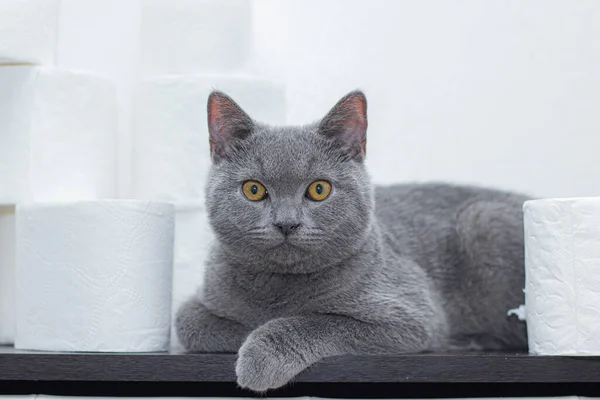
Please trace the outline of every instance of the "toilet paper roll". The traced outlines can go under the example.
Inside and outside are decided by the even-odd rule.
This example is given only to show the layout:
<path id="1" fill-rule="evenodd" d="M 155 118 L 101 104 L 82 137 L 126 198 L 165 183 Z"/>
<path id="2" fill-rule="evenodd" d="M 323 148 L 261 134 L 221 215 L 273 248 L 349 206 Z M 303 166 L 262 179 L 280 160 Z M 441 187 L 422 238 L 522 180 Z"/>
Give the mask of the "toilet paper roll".
<path id="1" fill-rule="evenodd" d="M 134 144 L 133 193 L 136 198 L 182 201 L 204 198 L 204 190 L 208 171 L 211 163 L 208 136 L 206 106 L 209 93 L 214 89 L 222 90 L 231 96 L 253 118 L 264 123 L 281 124 L 285 122 L 285 94 L 282 87 L 267 81 L 240 77 L 234 78 L 202 76 L 176 76 L 152 79 L 142 82 L 136 93 L 134 104 Z"/>
<path id="2" fill-rule="evenodd" d="M 60 0 L 0 0 L 0 64 L 19 63 L 35 63 L 49 65 L 53 65 L 56 48 Z"/>
<path id="3" fill-rule="evenodd" d="M 15 280 L 14 276 L 15 272 L 15 209 L 11 206 L 0 206 L 0 344 L 12 344 L 14 340 L 15 313 L 14 290 Z"/>
<path id="4" fill-rule="evenodd" d="M 600 198 L 574 198 L 570 199 L 548 199 L 528 201 L 524 205 L 526 269 L 526 315 L 530 353 L 541 355 L 600 355 Z"/>
<path id="5" fill-rule="evenodd" d="M 181 74 L 215 72 L 224 72 L 238 70 L 244 67 L 250 53 L 252 31 L 251 26 L 251 6 L 249 0 L 142 0 L 141 25 L 141 57 L 140 64 L 145 75 Z"/>
<path id="6" fill-rule="evenodd" d="M 16 349 L 55 351 L 145 352 L 168 350 L 169 343 L 174 232 L 174 208 L 172 204 L 127 200 L 103 200 L 68 203 L 54 203 L 18 205 L 16 216 L 16 330 L 15 345 Z"/>
<path id="7" fill-rule="evenodd" d="M 180 306 L 197 292 L 204 281 L 205 263 L 209 253 L 214 237 L 203 202 L 181 202 L 175 204 L 176 212 L 176 220 L 174 254 L 173 289 L 172 302 L 172 315 L 175 316 Z M 171 337 L 171 346 L 178 348 L 179 344 L 173 326 Z"/>
<path id="8" fill-rule="evenodd" d="M 93 75 L 58 70 L 51 68 L 27 66 L 0 67 L 0 204 L 13 204 L 30 201 L 49 201 L 111 197 L 115 196 L 115 140 L 118 118 L 114 85 Z"/>

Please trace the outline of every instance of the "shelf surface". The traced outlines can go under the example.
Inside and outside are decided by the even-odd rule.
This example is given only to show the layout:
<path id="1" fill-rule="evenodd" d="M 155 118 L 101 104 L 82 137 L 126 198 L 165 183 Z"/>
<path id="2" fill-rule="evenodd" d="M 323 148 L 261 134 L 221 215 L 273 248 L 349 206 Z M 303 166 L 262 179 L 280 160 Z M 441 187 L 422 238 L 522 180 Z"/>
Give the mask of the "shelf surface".
<path id="1" fill-rule="evenodd" d="M 511 353 L 454 353 L 442 354 L 421 354 L 380 356 L 346 356 L 327 359 L 308 369 L 297 377 L 296 382 L 336 383 L 542 383 L 547 382 L 600 383 L 600 357 L 542 357 Z M 234 364 L 236 359 L 236 354 L 138 353 L 134 354 L 92 353 L 58 353 L 18 351 L 8 347 L 0 347 L 0 381 L 28 381 L 169 382 L 235 382 Z"/>

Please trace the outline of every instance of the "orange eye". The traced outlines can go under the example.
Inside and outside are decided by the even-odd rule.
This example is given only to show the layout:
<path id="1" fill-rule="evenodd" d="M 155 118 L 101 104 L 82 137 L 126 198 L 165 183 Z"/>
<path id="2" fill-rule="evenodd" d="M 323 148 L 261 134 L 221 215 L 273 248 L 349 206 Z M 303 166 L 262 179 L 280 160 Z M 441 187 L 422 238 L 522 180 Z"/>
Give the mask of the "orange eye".
<path id="1" fill-rule="evenodd" d="M 323 180 L 319 180 L 312 183 L 309 186 L 307 190 L 307 194 L 309 198 L 315 201 L 321 201 L 327 198 L 331 192 L 331 184 L 328 182 Z"/>
<path id="2" fill-rule="evenodd" d="M 264 199 L 267 195 L 267 191 L 265 187 L 259 182 L 250 180 L 245 182 L 242 187 L 243 193 L 245 197 L 252 201 L 259 201 Z"/>

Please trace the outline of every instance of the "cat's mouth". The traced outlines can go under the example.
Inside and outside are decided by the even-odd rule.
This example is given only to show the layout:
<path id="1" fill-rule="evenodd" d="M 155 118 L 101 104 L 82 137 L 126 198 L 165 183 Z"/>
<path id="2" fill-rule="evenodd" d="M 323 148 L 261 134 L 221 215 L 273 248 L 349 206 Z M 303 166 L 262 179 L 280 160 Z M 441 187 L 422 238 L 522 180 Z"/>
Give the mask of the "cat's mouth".
<path id="1" fill-rule="evenodd" d="M 294 249 L 301 249 L 302 251 L 302 248 L 292 243 L 290 239 L 286 237 L 280 242 L 271 248 L 271 250 L 275 250 L 275 249 L 279 250 Z"/>

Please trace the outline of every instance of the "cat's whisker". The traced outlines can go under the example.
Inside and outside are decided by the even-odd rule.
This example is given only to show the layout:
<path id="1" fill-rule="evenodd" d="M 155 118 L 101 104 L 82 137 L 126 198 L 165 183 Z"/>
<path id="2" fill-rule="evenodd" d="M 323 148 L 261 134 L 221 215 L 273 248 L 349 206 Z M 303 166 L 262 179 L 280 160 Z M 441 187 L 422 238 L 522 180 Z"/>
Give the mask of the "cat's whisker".
<path id="1" fill-rule="evenodd" d="M 259 226 L 261 227 L 255 227 L 248 230 L 247 233 L 264 232 L 268 231 L 268 228 L 263 226 Z"/>
<path id="2" fill-rule="evenodd" d="M 260 241 L 269 241 L 273 240 L 273 238 L 269 236 L 265 235 L 261 235 L 263 236 L 250 236 L 249 238 L 253 240 Z"/>
<path id="3" fill-rule="evenodd" d="M 324 229 L 320 228 L 308 227 L 310 228 L 305 228 L 303 229 L 307 232 L 316 232 L 323 233 L 324 231 Z"/>

